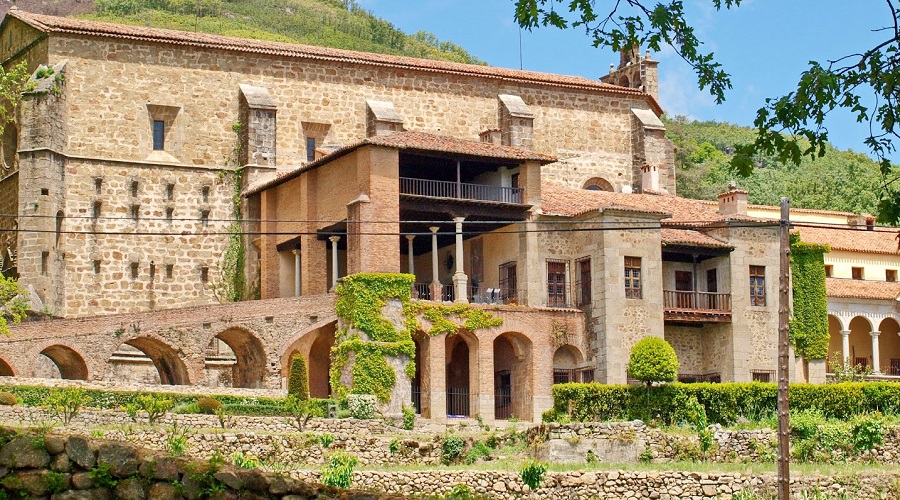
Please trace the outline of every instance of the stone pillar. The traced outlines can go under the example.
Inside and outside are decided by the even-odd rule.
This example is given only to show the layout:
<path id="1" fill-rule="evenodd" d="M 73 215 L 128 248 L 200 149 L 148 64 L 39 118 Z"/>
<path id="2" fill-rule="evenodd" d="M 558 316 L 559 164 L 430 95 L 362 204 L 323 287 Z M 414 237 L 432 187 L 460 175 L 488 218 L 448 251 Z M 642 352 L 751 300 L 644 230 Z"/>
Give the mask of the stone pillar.
<path id="1" fill-rule="evenodd" d="M 332 285 L 329 291 L 334 291 L 339 276 L 338 263 L 338 243 L 341 237 L 337 236 L 332 236 L 328 238 L 332 245 Z"/>
<path id="2" fill-rule="evenodd" d="M 430 373 L 428 389 L 429 416 L 433 421 L 438 423 L 445 422 L 447 417 L 446 382 L 447 359 L 446 358 L 446 335 L 428 336 L 428 358 L 422 361 L 428 364 L 428 372 Z M 425 397 L 425 387 L 421 396 Z"/>
<path id="3" fill-rule="evenodd" d="M 848 369 L 852 364 L 850 357 L 850 348 L 849 337 L 852 331 L 848 330 L 841 330 L 840 333 L 842 337 L 842 362 L 845 369 Z"/>
<path id="4" fill-rule="evenodd" d="M 479 342 L 476 359 L 478 363 L 477 369 L 478 377 L 478 384 L 472 384 L 470 381 L 471 392 L 474 393 L 477 387 L 477 397 L 473 403 L 478 413 L 473 412 L 473 416 L 479 416 L 486 421 L 494 421 L 496 417 L 495 404 L 495 377 L 494 358 L 493 341 Z M 470 357 L 475 354 L 470 350 Z"/>
<path id="5" fill-rule="evenodd" d="M 297 250 L 292 250 L 295 257 L 295 296 L 301 296 L 302 287 L 301 286 L 301 252 L 298 248 Z"/>
<path id="6" fill-rule="evenodd" d="M 431 300 L 441 302 L 442 287 L 439 278 L 439 263 L 437 233 L 439 231 L 439 227 L 433 226 L 428 229 L 432 232 L 432 271 L 431 294 Z"/>
<path id="7" fill-rule="evenodd" d="M 462 225 L 465 217 L 455 217 L 454 221 L 456 225 L 456 242 L 455 246 L 456 254 L 456 270 L 453 276 L 453 281 L 455 289 L 455 303 L 468 303 L 467 290 L 467 277 L 464 272 L 464 260 Z"/>
<path id="8" fill-rule="evenodd" d="M 408 273 L 415 275 L 414 263 L 414 259 L 413 242 L 415 235 L 405 235 L 408 242 Z"/>
<path id="9" fill-rule="evenodd" d="M 871 331 L 870 334 L 872 338 L 873 366 L 872 373 L 876 375 L 881 374 L 880 365 L 879 340 L 880 331 Z"/>

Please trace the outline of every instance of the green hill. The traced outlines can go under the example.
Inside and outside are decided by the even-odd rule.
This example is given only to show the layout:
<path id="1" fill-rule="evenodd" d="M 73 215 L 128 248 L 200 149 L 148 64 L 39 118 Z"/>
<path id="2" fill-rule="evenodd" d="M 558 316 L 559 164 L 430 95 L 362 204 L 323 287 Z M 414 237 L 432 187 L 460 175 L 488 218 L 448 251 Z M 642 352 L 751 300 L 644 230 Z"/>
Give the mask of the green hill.
<path id="1" fill-rule="evenodd" d="M 752 143 L 755 133 L 754 129 L 723 123 L 707 121 L 691 121 L 681 117 L 665 119 L 669 138 L 676 144 L 677 191 L 680 196 L 693 198 L 715 200 L 716 195 L 725 191 L 730 181 L 736 181 L 741 188 L 748 190 L 750 203 L 777 205 L 782 196 L 789 196 L 793 207 L 836 210 L 877 214 L 881 177 L 878 164 L 865 154 L 849 151 L 841 151 L 829 146 L 824 157 L 813 159 L 805 156 L 800 166 L 778 164 L 772 157 L 762 156 L 756 159 L 756 167 L 750 177 L 742 178 L 731 169 L 730 162 L 735 145 Z"/>
<path id="2" fill-rule="evenodd" d="M 71 15 L 86 19 L 144 26 L 211 33 L 264 40 L 287 42 L 477 64 L 486 64 L 451 42 L 440 41 L 432 34 L 421 31 L 411 35 L 406 34 L 387 21 L 362 8 L 355 0 L 94 0 L 57 0 L 50 2 L 43 0 L 20 0 L 15 4 L 26 11 L 64 16 Z M 9 7 L 9 2 L 3 2 L 3 12 Z"/>

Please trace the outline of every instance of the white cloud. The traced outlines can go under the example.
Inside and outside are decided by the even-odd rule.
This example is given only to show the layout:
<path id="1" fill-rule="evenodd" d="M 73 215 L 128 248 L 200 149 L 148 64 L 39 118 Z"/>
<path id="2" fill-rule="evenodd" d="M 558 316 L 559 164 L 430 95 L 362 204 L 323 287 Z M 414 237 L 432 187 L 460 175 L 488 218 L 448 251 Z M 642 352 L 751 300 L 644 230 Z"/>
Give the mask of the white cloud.
<path id="1" fill-rule="evenodd" d="M 668 58 L 668 64 L 660 64 L 660 97 L 660 104 L 669 116 L 683 115 L 692 118 L 702 115 L 702 110 L 715 106 L 715 99 L 705 90 L 700 90 L 696 82 L 696 76 L 688 65 L 683 62 L 678 62 L 673 58 Z"/>

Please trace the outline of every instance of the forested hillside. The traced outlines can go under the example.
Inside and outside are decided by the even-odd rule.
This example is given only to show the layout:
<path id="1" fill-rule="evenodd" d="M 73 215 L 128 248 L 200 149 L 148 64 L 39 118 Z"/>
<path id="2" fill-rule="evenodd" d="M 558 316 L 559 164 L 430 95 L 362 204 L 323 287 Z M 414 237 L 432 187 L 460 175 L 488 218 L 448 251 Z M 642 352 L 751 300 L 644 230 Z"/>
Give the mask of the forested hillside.
<path id="1" fill-rule="evenodd" d="M 212 33 L 241 37 L 330 47 L 478 64 L 485 64 L 454 43 L 440 41 L 432 34 L 421 31 L 408 36 L 389 22 L 364 9 L 354 0 L 18 0 L 14 5 L 31 12 L 65 16 L 74 15 L 81 18 L 153 27 Z M 14 3 L 2 1 L 2 13 Z"/>
<path id="2" fill-rule="evenodd" d="M 813 159 L 805 156 L 800 166 L 778 164 L 773 158 L 761 157 L 756 159 L 756 168 L 750 177 L 744 179 L 731 170 L 729 162 L 735 145 L 753 142 L 754 129 L 723 123 L 687 120 L 683 117 L 665 119 L 669 137 L 679 150 L 676 157 L 678 194 L 685 197 L 715 200 L 717 194 L 725 191 L 730 181 L 749 191 L 749 198 L 752 203 L 777 205 L 782 196 L 789 196 L 793 207 L 826 209 L 877 214 L 881 178 L 878 165 L 865 154 L 839 150 L 829 147 L 824 157 Z"/>

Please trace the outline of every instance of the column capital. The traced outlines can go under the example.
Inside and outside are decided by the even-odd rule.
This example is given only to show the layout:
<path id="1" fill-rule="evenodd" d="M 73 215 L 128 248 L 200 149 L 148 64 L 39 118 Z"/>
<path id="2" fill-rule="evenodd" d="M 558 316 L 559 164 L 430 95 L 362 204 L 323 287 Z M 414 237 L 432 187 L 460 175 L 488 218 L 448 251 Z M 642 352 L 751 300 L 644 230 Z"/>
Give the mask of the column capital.
<path id="1" fill-rule="evenodd" d="M 432 233 L 436 234 L 439 230 L 440 228 L 437 226 L 433 226 L 429 227 L 429 229 Z"/>
<path id="2" fill-rule="evenodd" d="M 294 249 L 293 251 L 292 249 L 292 254 L 296 256 L 302 255 L 301 254 L 301 250 L 299 249 Z"/>
<path id="3" fill-rule="evenodd" d="M 413 241 L 416 236 L 417 235 L 405 235 L 406 239 L 411 242 Z"/>
<path id="4" fill-rule="evenodd" d="M 848 336 L 851 334 L 851 330 L 840 330 L 840 334 L 843 336 Z"/>
<path id="5" fill-rule="evenodd" d="M 453 221 L 457 223 L 461 223 L 465 221 L 465 217 L 461 217 L 461 216 L 459 217 L 455 217 L 454 216 Z"/>
<path id="6" fill-rule="evenodd" d="M 876 338 L 882 333 L 879 331 L 871 331 L 870 334 L 872 337 L 876 337 Z"/>
<path id="7" fill-rule="evenodd" d="M 339 236 L 332 236 L 327 239 L 333 243 L 337 243 L 342 238 Z"/>

